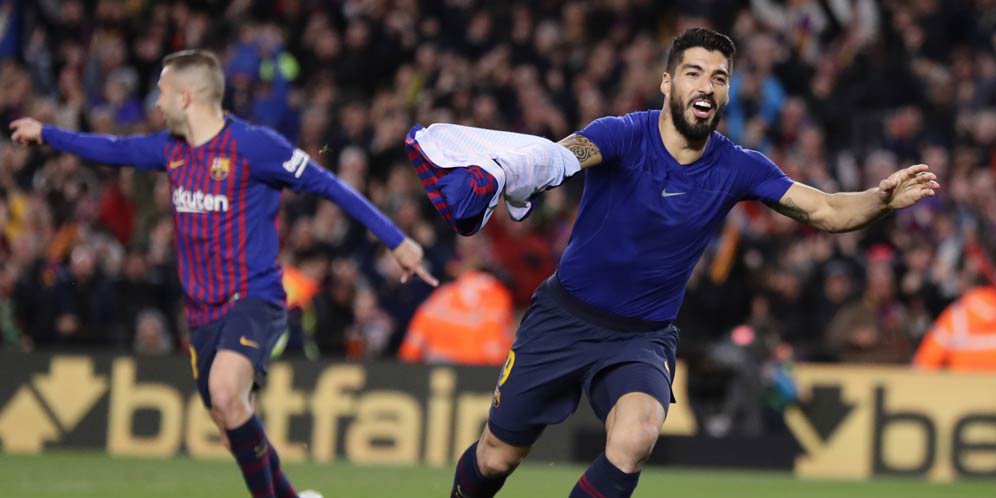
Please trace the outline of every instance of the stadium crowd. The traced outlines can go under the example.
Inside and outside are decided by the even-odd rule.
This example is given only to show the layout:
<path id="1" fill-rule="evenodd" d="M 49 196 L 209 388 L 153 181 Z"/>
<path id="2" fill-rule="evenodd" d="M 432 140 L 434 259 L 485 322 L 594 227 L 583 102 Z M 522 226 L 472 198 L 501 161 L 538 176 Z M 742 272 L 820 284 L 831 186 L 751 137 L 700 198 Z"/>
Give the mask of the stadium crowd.
<path id="1" fill-rule="evenodd" d="M 462 274 L 484 269 L 498 278 L 479 302 L 507 302 L 521 313 L 535 287 L 552 272 L 568 239 L 582 184 L 579 177 L 546 194 L 533 216 L 517 224 L 500 212 L 474 243 L 458 242 L 427 201 L 404 153 L 404 134 L 413 123 L 450 122 L 562 138 L 599 116 L 661 107 L 660 80 L 669 39 L 687 27 L 705 25 L 729 34 L 738 45 L 729 105 L 721 130 L 743 146 L 764 151 L 794 179 L 828 191 L 865 189 L 901 166 L 928 163 L 944 187 L 940 195 L 860 232 L 828 236 L 752 203 L 740 204 L 692 277 L 679 323 L 683 331 L 680 353 L 692 355 L 725 338 L 800 360 L 909 363 L 923 335 L 946 306 L 991 274 L 988 256 L 996 253 L 996 0 L 617 0 L 501 2 L 470 0 L 312 0 L 250 1 L 0 0 L 0 124 L 27 115 L 69 129 L 118 134 L 147 133 L 163 126 L 154 106 L 160 59 L 169 52 L 193 47 L 215 49 L 226 63 L 226 110 L 252 121 L 271 126 L 370 198 L 426 248 L 433 272 L 458 286 Z M 88 346 L 155 354 L 187 349 L 172 243 L 169 188 L 165 175 L 83 164 L 77 157 L 12 145 L 7 135 L 0 140 L 0 337 L 2 347 L 29 350 Z M 279 223 L 293 331 L 288 352 L 354 359 L 397 356 L 412 317 L 433 290 L 421 283 L 399 284 L 400 270 L 371 237 L 329 202 L 285 192 Z M 500 325 L 513 334 L 515 321 L 510 315 Z"/>

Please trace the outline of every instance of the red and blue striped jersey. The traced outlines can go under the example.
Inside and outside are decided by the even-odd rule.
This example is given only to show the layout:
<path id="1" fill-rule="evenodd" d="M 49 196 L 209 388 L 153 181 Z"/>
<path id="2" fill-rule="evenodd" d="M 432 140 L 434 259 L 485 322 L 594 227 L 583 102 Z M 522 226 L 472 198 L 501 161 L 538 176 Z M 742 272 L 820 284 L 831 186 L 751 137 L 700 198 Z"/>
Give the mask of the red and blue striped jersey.
<path id="1" fill-rule="evenodd" d="M 181 138 L 162 132 L 146 136 L 114 137 L 69 132 L 47 126 L 43 127 L 43 140 L 57 150 L 73 153 L 97 162 L 132 165 L 139 169 L 164 170 L 169 178 L 179 277 L 182 285 L 187 322 L 192 329 L 222 317 L 238 299 L 249 296 L 284 304 L 286 297 L 282 284 L 282 270 L 277 261 L 279 247 L 277 223 L 282 188 L 314 193 L 332 200 L 366 224 L 390 248 L 396 248 L 404 239 L 403 233 L 366 200 L 272 130 L 228 116 L 224 128 L 207 143 L 194 147 Z"/>

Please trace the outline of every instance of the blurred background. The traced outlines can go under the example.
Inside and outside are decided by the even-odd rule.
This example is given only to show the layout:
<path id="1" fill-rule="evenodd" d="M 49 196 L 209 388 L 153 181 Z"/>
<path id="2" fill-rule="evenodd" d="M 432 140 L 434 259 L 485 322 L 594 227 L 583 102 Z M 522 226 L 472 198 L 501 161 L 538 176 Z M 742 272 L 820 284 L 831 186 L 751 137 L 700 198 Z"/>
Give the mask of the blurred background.
<path id="1" fill-rule="evenodd" d="M 516 224 L 499 212 L 480 236 L 456 239 L 429 204 L 403 153 L 404 134 L 413 123 L 448 122 L 534 134 L 558 140 L 601 116 L 662 107 L 659 86 L 670 39 L 688 27 L 707 26 L 730 35 L 738 45 L 729 105 L 720 130 L 737 142 L 766 153 L 794 179 L 830 192 L 868 189 L 897 168 L 928 163 L 943 185 L 940 194 L 862 231 L 839 235 L 820 234 L 754 203 L 740 203 L 691 278 L 678 324 L 682 330 L 679 356 L 688 360 L 688 388 L 700 427 L 715 435 L 777 431 L 782 421 L 772 416 L 800 398 L 791 374 L 796 363 L 850 363 L 996 370 L 996 292 L 992 285 L 996 230 L 996 0 L 613 0 L 508 2 L 385 0 L 168 1 L 128 0 L 0 0 L 0 124 L 27 115 L 68 129 L 111 134 L 147 133 L 163 127 L 154 104 L 161 57 L 186 48 L 215 49 L 225 63 L 228 112 L 274 128 L 368 197 L 426 248 L 431 271 L 447 282 L 435 292 L 421 283 L 399 285 L 399 270 L 378 242 L 333 204 L 285 192 L 279 225 L 293 331 L 284 357 L 312 360 L 398 360 L 411 363 L 500 364 L 534 288 L 553 271 L 570 235 L 583 182 L 578 177 L 546 195 L 530 219 Z M 30 149 L 12 145 L 5 125 L 0 154 L 0 347 L 14 352 L 82 351 L 184 356 L 189 335 L 182 320 L 166 176 L 90 164 L 44 147 Z M 486 324 L 459 318 L 486 309 Z"/>

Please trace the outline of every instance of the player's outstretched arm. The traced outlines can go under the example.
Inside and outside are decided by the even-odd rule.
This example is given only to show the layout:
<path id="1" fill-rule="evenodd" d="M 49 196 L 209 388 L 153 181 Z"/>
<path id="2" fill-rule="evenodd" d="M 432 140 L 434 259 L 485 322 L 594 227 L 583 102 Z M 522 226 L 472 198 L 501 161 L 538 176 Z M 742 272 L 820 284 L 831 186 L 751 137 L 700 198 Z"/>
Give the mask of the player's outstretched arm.
<path id="1" fill-rule="evenodd" d="M 335 175 L 310 159 L 309 155 L 302 150 L 294 147 L 284 138 L 269 128 L 254 128 L 252 139 L 247 141 L 245 151 L 250 159 L 249 165 L 252 176 L 271 185 L 306 192 L 323 197 L 336 204 L 352 217 L 364 225 L 387 246 L 404 271 L 401 281 L 406 282 L 412 275 L 416 275 L 430 285 L 437 286 L 439 281 L 423 267 L 423 248 L 405 235 L 400 228 L 365 197 Z"/>
<path id="2" fill-rule="evenodd" d="M 404 271 L 402 282 L 406 282 L 413 274 L 432 286 L 438 286 L 438 280 L 427 271 L 423 265 L 423 249 L 419 244 L 407 236 L 384 214 L 365 197 L 327 170 L 312 161 L 302 152 L 298 152 L 284 166 L 293 171 L 300 176 L 300 182 L 292 188 L 309 192 L 323 197 L 335 203 L 350 215 L 362 223 L 369 229 L 390 249 L 392 254 Z M 296 166 L 295 159 L 302 162 L 303 166 Z"/>
<path id="3" fill-rule="evenodd" d="M 402 278 L 404 284 L 413 274 L 432 286 L 438 286 L 438 280 L 426 270 L 423 264 L 424 253 L 421 246 L 402 232 L 396 225 L 364 196 L 330 172 L 307 158 L 303 152 L 298 152 L 285 165 L 290 170 L 299 171 L 300 183 L 291 186 L 297 190 L 301 190 L 321 196 L 333 202 L 369 229 L 390 249 L 392 254 L 404 271 Z M 295 157 L 304 166 L 295 166 Z"/>
<path id="4" fill-rule="evenodd" d="M 115 165 L 131 165 L 141 169 L 152 169 L 165 167 L 163 151 L 167 136 L 165 132 L 142 136 L 124 137 L 74 132 L 43 124 L 34 118 L 22 118 L 11 122 L 12 138 L 15 143 L 26 145 L 46 143 L 56 150 L 72 154 L 94 162 Z"/>
<path id="5" fill-rule="evenodd" d="M 925 198 L 933 196 L 940 186 L 936 181 L 936 175 L 928 171 L 928 165 L 919 164 L 898 171 L 881 181 L 878 187 L 861 192 L 828 194 L 819 190 L 797 182 L 792 184 L 777 204 L 767 204 L 774 210 L 786 216 L 824 231 L 835 233 L 857 230 L 866 226 L 892 211 L 908 207 Z"/>
<path id="6" fill-rule="evenodd" d="M 582 169 L 597 165 L 602 162 L 602 155 L 600 149 L 585 136 L 574 133 L 556 143 L 566 148 L 574 154 L 578 160 Z"/>

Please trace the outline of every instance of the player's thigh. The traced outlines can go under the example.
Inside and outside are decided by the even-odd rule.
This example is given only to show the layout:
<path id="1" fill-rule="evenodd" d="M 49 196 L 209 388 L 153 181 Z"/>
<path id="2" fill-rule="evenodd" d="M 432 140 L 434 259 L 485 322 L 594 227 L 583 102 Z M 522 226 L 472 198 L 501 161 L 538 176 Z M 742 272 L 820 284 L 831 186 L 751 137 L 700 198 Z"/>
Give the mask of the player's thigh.
<path id="1" fill-rule="evenodd" d="M 217 352 L 210 370 L 208 385 L 214 403 L 223 405 L 235 401 L 248 403 L 254 382 L 255 370 L 249 359 L 239 352 L 221 349 Z"/>
<path id="2" fill-rule="evenodd" d="M 240 300 L 225 317 L 218 342 L 218 352 L 227 351 L 237 353 L 246 359 L 251 367 L 250 374 L 250 387 L 260 387 L 264 384 L 268 363 L 273 350 L 287 329 L 287 314 L 282 305 L 251 297 Z"/>
<path id="3" fill-rule="evenodd" d="M 535 298 L 517 333 L 516 340 L 501 371 L 490 411 L 488 425 L 491 433 L 506 444 L 521 447 L 531 446 L 547 426 L 561 423 L 575 411 L 580 400 L 588 360 L 578 352 L 576 345 L 579 341 L 579 328 L 585 325 L 554 305 Z"/>
<path id="4" fill-rule="evenodd" d="M 673 394 L 671 390 L 672 377 L 675 367 L 675 358 L 677 346 L 677 329 L 672 326 L 660 331 L 635 333 L 631 333 L 618 339 L 601 343 L 598 349 L 600 357 L 599 363 L 586 375 L 585 390 L 594 412 L 599 419 L 605 422 L 611 410 L 623 395 L 633 392 L 644 393 L 656 399 L 666 410 L 673 401 Z"/>
<path id="5" fill-rule="evenodd" d="M 628 362 L 609 366 L 596 373 L 588 388 L 589 401 L 596 415 L 605 422 L 607 430 L 611 429 L 621 412 L 626 414 L 627 423 L 646 419 L 657 424 L 658 429 L 663 422 L 672 399 L 670 380 L 665 371 L 656 365 L 642 362 Z M 659 414 L 660 421 L 655 420 Z"/>
<path id="6" fill-rule="evenodd" d="M 211 370 L 217 352 L 222 322 L 219 321 L 191 330 L 189 352 L 193 379 L 203 403 L 209 409 L 213 406 L 210 395 L 209 384 Z"/>
<path id="7" fill-rule="evenodd" d="M 523 447 L 531 446 L 547 426 L 561 423 L 576 410 L 582 393 L 582 377 L 565 367 L 543 365 L 542 359 L 525 352 L 513 351 L 509 354 L 520 366 L 513 368 L 509 376 L 503 373 L 495 392 L 488 422 L 489 429 L 492 434 L 509 445 Z"/>

